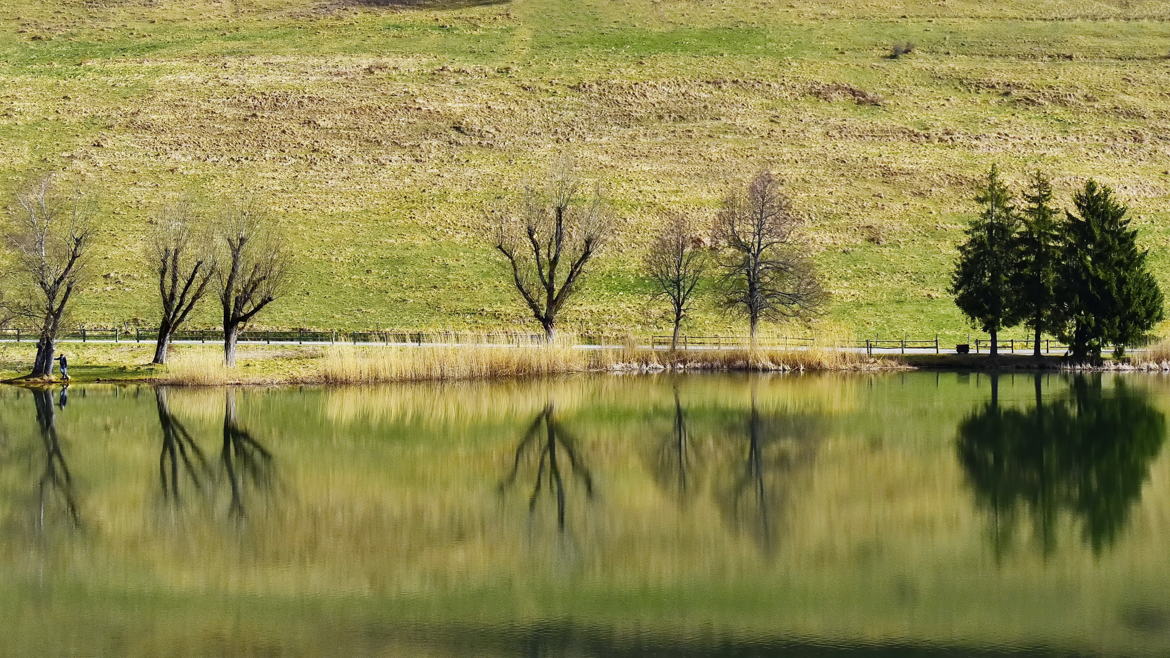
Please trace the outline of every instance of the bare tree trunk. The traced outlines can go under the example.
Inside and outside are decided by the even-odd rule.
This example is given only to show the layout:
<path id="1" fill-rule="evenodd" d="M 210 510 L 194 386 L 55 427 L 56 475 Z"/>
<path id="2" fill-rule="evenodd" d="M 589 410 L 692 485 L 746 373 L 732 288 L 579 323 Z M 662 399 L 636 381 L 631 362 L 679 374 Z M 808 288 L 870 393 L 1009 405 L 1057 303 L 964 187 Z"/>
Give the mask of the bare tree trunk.
<path id="1" fill-rule="evenodd" d="M 1040 324 L 1041 323 L 1037 322 L 1037 327 L 1034 332 L 1034 347 L 1033 356 L 1039 359 L 1042 355 L 1041 346 L 1040 347 L 1041 335 Z"/>
<path id="2" fill-rule="evenodd" d="M 236 364 L 237 344 L 239 331 L 239 324 L 231 324 L 224 329 L 225 335 L 225 364 L 229 367 L 234 367 Z M 231 402 L 234 408 L 234 398 Z"/>
<path id="3" fill-rule="evenodd" d="M 749 333 L 751 346 L 755 347 L 757 343 L 757 331 L 759 319 L 758 313 L 753 310 L 750 313 L 750 328 Z"/>
<path id="4" fill-rule="evenodd" d="M 36 354 L 32 371 L 30 377 L 48 377 L 52 375 L 53 359 L 55 352 L 55 337 L 47 336 L 42 336 L 38 341 Z"/>
<path id="5" fill-rule="evenodd" d="M 168 322 L 164 321 L 159 327 L 155 351 L 152 363 L 161 365 L 166 363 L 173 332 L 173 328 Z"/>
<path id="6" fill-rule="evenodd" d="M 674 321 L 672 338 L 671 343 L 671 351 L 676 351 L 680 335 L 680 328 L 682 317 L 681 313 L 676 309 Z"/>
<path id="7" fill-rule="evenodd" d="M 998 328 L 993 328 L 990 332 L 990 338 L 991 342 L 989 355 L 993 357 L 997 356 L 998 340 Z"/>
<path id="8" fill-rule="evenodd" d="M 556 338 L 555 319 L 549 319 L 540 321 L 544 330 L 546 343 L 550 344 L 554 343 Z"/>

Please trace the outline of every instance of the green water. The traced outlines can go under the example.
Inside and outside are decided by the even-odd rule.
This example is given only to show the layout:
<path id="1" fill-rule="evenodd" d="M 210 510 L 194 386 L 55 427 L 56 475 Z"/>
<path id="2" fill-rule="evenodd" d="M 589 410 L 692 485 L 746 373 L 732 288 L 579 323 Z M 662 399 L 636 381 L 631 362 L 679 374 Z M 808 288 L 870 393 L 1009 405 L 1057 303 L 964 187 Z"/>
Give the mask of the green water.
<path id="1" fill-rule="evenodd" d="M 218 655 L 227 654 L 386 655 L 751 655 L 773 653 L 957 654 L 1051 653 L 1164 654 L 1170 652 L 1170 463 L 1165 446 L 1170 380 L 1144 376 L 976 375 L 909 373 L 843 376 L 591 376 L 539 381 L 345 388 L 155 389 L 148 387 L 74 387 L 66 393 L 0 389 L 0 612 L 6 631 L 0 649 L 6 655 Z"/>

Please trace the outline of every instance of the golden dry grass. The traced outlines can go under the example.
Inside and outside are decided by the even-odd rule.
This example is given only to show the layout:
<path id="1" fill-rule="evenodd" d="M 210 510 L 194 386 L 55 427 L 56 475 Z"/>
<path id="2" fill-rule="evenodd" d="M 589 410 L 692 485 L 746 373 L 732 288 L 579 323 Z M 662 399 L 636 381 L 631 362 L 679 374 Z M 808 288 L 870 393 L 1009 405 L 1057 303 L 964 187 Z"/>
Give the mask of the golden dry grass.
<path id="1" fill-rule="evenodd" d="M 505 346 L 479 346 L 392 348 L 375 347 L 367 348 L 340 346 L 328 349 L 319 365 L 321 381 L 331 384 L 368 383 L 402 381 L 431 381 L 548 375 L 560 373 L 585 371 L 591 369 L 589 354 L 582 350 L 562 345 L 503 347 Z"/>

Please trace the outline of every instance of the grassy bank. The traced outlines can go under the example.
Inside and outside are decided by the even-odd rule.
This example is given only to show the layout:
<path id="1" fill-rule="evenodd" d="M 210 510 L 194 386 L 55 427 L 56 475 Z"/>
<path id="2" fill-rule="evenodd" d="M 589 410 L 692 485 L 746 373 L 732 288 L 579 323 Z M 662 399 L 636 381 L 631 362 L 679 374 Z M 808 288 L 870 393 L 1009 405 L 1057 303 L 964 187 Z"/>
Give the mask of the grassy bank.
<path id="1" fill-rule="evenodd" d="M 565 328 L 594 332 L 665 332 L 667 320 L 639 266 L 657 213 L 665 206 L 712 210 L 727 183 L 766 163 L 785 178 L 798 206 L 814 216 L 810 249 L 834 295 L 826 321 L 858 335 L 922 337 L 940 333 L 946 342 L 961 342 L 968 330 L 945 290 L 954 247 L 973 208 L 972 186 L 994 161 L 1017 183 L 1032 166 L 1052 169 L 1060 196 L 1087 175 L 1111 184 L 1131 206 L 1159 279 L 1170 284 L 1170 176 L 1164 156 L 1170 121 L 1165 95 L 1170 14 L 1165 1 L 906 0 L 889 3 L 838 0 L 674 2 L 590 0 L 533 0 L 404 11 L 314 0 L 158 1 L 11 0 L 0 5 L 0 193 L 30 169 L 61 168 L 85 187 L 105 189 L 93 284 L 77 296 L 77 321 L 103 325 L 153 316 L 155 288 L 138 259 L 144 229 L 157 206 L 195 182 L 215 198 L 246 184 L 294 235 L 300 273 L 294 292 L 257 319 L 272 326 L 341 329 L 511 328 L 528 320 L 498 261 L 480 239 L 482 205 L 537 175 L 561 149 L 601 178 L 620 218 L 618 232 L 563 319 Z M 738 334 L 744 325 L 702 297 L 691 331 Z M 890 60 L 891 44 L 914 41 L 914 53 Z M 217 320 L 209 307 L 197 321 L 210 326 Z"/>
<path id="2" fill-rule="evenodd" d="M 69 358 L 72 383 L 141 381 L 177 385 L 365 384 L 422 381 L 445 381 L 546 376 L 587 372 L 727 371 L 734 372 L 847 372 L 910 369 L 943 370 L 1066 370 L 1075 368 L 1059 356 L 1034 357 L 1021 354 L 1002 354 L 994 359 L 985 354 L 888 354 L 871 356 L 824 345 L 806 349 L 752 348 L 675 351 L 634 347 L 583 350 L 566 344 L 550 345 L 491 346 L 486 345 L 400 347 L 369 346 L 249 345 L 240 347 L 240 363 L 235 369 L 223 366 L 221 347 L 210 345 L 174 345 L 170 363 L 164 366 L 149 365 L 153 347 L 145 344 L 71 343 L 62 346 Z M 1107 359 L 1094 369 L 1170 372 L 1170 348 L 1160 344 L 1121 360 Z M 0 379 L 22 383 L 38 383 L 23 379 L 33 355 L 32 345 L 0 345 Z"/>
<path id="3" fill-rule="evenodd" d="M 903 367 L 897 359 L 871 359 L 864 355 L 819 348 L 803 350 L 750 349 L 671 352 L 630 347 L 618 349 L 578 349 L 566 345 L 391 347 L 317 346 L 241 346 L 239 366 L 225 368 L 218 345 L 177 345 L 167 366 L 148 365 L 153 347 L 139 344 L 88 344 L 65 344 L 73 383 L 147 381 L 177 385 L 280 384 L 311 383 L 334 384 L 458 380 L 536 376 L 597 371 L 721 370 L 740 371 L 838 371 L 883 369 Z M 14 380 L 26 375 L 33 351 L 31 346 L 0 346 L 0 378 Z"/>

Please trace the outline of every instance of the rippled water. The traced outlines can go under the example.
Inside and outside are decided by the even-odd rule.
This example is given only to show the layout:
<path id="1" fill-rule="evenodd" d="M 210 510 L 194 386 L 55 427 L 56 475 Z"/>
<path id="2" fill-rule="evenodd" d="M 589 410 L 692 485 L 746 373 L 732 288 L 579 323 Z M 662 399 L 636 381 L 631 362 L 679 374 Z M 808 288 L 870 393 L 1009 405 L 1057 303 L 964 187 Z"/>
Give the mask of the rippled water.
<path id="1" fill-rule="evenodd" d="M 539 381 L 361 388 L 177 389 L 86 387 L 40 392 L 0 390 L 0 596 L 5 654 L 448 654 L 747 655 L 773 652 L 974 655 L 1022 652 L 1152 654 L 1170 653 L 1170 464 L 1164 448 L 1170 381 L 1145 376 L 1001 376 L 909 373 L 866 376 L 595 376 Z"/>

